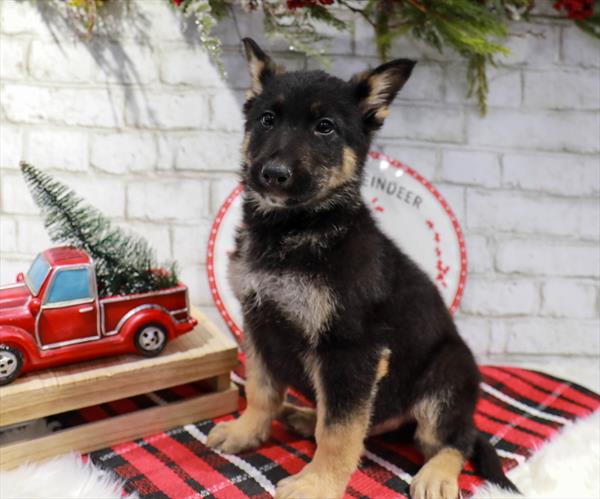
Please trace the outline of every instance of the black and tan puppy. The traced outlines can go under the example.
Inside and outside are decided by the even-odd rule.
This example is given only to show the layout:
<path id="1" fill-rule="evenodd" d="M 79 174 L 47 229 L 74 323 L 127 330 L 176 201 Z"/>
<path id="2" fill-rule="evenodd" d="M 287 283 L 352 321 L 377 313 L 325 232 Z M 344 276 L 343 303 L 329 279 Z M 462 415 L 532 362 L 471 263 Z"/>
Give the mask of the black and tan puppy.
<path id="1" fill-rule="evenodd" d="M 247 409 L 238 420 L 217 425 L 208 436 L 208 445 L 231 454 L 258 446 L 268 438 L 272 419 L 281 416 L 303 434 L 315 433 L 317 447 L 313 460 L 301 472 L 278 483 L 277 498 L 341 498 L 363 451 L 363 441 L 369 433 L 391 430 L 410 420 L 417 423 L 415 437 L 427 461 L 410 485 L 413 498 L 456 498 L 459 493 L 457 478 L 466 459 L 472 458 L 480 473 L 496 483 L 512 488 L 492 447 L 474 427 L 473 413 L 478 394 L 479 374 L 471 352 L 460 337 L 438 291 L 430 279 L 380 231 L 360 195 L 363 167 L 374 132 L 382 125 L 394 97 L 408 79 L 415 63 L 406 59 L 395 60 L 345 81 L 320 71 L 284 72 L 250 39 L 244 40 L 253 85 L 244 108 L 246 118 L 242 173 L 244 189 L 243 220 L 229 270 L 232 285 L 243 307 L 247 360 Z M 288 385 L 316 398 L 316 412 L 284 405 L 284 394 Z"/>

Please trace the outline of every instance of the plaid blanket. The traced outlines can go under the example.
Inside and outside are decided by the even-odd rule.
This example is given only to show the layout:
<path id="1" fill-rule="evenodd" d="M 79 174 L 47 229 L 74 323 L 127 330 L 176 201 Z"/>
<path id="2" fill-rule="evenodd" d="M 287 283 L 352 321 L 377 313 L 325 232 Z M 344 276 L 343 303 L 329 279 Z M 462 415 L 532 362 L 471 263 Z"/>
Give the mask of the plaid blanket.
<path id="1" fill-rule="evenodd" d="M 266 498 L 272 495 L 279 480 L 302 469 L 310 460 L 315 450 L 315 440 L 303 438 L 289 431 L 279 422 L 274 422 L 271 439 L 258 450 L 237 455 L 227 455 L 213 452 L 205 446 L 208 433 L 217 422 L 232 419 L 240 414 L 234 414 L 188 425 L 132 442 L 128 442 L 91 453 L 90 457 L 97 465 L 110 470 L 126 481 L 125 488 L 127 492 L 137 492 L 142 499 L 211 497 L 216 498 Z M 578 385 L 536 371 L 496 366 L 481 366 L 483 378 L 481 396 L 475 416 L 476 425 L 485 433 L 496 448 L 506 470 L 522 462 L 564 426 L 575 420 L 589 415 L 600 407 L 600 396 Z M 409 483 L 422 464 L 422 457 L 417 450 L 394 433 L 367 439 L 364 456 L 359 469 L 353 474 L 345 497 L 407 498 Z M 88 421 L 180 399 L 203 392 L 202 384 L 196 383 L 144 396 L 127 399 L 66 414 L 72 425 L 82 420 Z M 465 497 L 482 482 L 468 462 L 460 478 L 460 486 Z M 239 407 L 244 408 L 243 389 Z"/>

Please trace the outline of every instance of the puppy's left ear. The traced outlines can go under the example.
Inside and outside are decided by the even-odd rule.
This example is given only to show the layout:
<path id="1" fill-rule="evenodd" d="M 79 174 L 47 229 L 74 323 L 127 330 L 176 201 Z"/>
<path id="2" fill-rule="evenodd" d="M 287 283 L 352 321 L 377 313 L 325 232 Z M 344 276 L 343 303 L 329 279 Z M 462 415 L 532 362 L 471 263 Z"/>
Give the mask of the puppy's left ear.
<path id="1" fill-rule="evenodd" d="M 251 85 L 248 96 L 248 99 L 258 96 L 263 90 L 264 86 L 269 79 L 276 75 L 284 72 L 284 68 L 274 63 L 271 59 L 259 46 L 252 38 L 244 38 L 243 41 L 249 71 L 251 78 Z"/>
<path id="2" fill-rule="evenodd" d="M 351 79 L 351 83 L 355 85 L 355 94 L 363 116 L 363 120 L 366 126 L 374 130 L 380 128 L 388 114 L 389 106 L 410 76 L 417 61 L 407 59 L 395 59 L 374 69 L 357 74 Z"/>

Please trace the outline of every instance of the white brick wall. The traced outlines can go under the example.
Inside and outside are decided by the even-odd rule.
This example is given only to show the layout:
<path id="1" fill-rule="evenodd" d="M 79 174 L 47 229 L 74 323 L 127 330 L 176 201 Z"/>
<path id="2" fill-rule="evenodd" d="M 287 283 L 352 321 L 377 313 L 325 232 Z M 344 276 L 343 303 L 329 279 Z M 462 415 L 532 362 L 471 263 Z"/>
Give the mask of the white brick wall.
<path id="1" fill-rule="evenodd" d="M 394 43 L 393 56 L 416 57 L 420 61 L 379 136 L 376 147 L 411 165 L 435 183 L 454 209 L 466 234 L 470 275 L 457 323 L 477 355 L 552 355 L 599 356 L 600 341 L 599 300 L 600 161 L 600 46 L 569 23 L 556 17 L 551 7 L 527 24 L 513 25 L 509 45 L 514 52 L 490 71 L 489 115 L 481 119 L 473 102 L 466 99 L 465 64 L 456 53 L 441 54 L 407 38 Z M 225 44 L 223 58 L 229 78 L 223 82 L 189 29 L 165 0 L 135 0 L 131 13 L 146 18 L 142 27 L 126 20 L 114 40 L 79 41 L 60 20 L 45 21 L 40 14 L 40 2 L 0 1 L 0 256 L 0 278 L 6 283 L 27 266 L 34 253 L 49 243 L 40 218 L 16 167 L 25 158 L 69 184 L 117 222 L 146 236 L 163 259 L 175 258 L 191 291 L 192 301 L 216 318 L 205 280 L 205 249 L 212 219 L 226 195 L 236 185 L 242 124 L 240 106 L 248 79 L 235 28 L 228 19 L 217 30 Z M 359 19 L 350 33 L 337 34 L 327 50 L 332 56 L 332 72 L 344 78 L 377 62 L 371 28 Z M 241 35 L 252 35 L 290 69 L 319 68 L 318 62 L 287 51 L 284 41 L 266 42 L 259 18 L 238 14 Z"/>

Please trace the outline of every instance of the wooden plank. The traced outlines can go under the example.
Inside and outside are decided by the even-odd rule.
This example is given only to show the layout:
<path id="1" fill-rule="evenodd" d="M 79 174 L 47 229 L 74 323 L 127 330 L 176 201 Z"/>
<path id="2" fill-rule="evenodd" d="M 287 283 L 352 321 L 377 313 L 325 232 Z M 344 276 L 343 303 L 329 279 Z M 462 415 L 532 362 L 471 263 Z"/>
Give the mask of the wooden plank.
<path id="1" fill-rule="evenodd" d="M 198 310 L 192 309 L 192 315 L 199 320 L 195 329 L 170 343 L 162 354 L 154 358 L 146 358 L 130 355 L 97 360 L 29 374 L 0 389 L 0 426 L 3 426 L 136 395 L 166 388 L 227 373 L 237 365 L 237 346 L 234 341 L 223 334 Z"/>
<path id="2" fill-rule="evenodd" d="M 5 469 L 13 468 L 25 462 L 42 460 L 72 451 L 84 453 L 161 432 L 167 429 L 232 412 L 238 409 L 238 389 L 231 383 L 229 388 L 223 391 L 207 394 L 162 406 L 149 408 L 60 431 L 39 438 L 7 445 L 0 448 L 0 468 Z"/>

